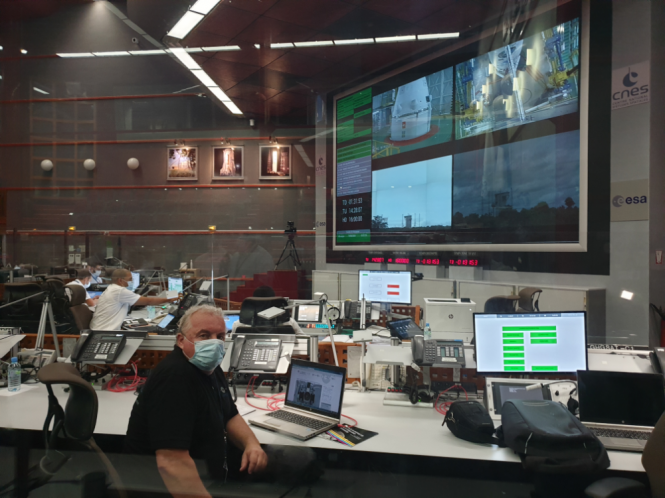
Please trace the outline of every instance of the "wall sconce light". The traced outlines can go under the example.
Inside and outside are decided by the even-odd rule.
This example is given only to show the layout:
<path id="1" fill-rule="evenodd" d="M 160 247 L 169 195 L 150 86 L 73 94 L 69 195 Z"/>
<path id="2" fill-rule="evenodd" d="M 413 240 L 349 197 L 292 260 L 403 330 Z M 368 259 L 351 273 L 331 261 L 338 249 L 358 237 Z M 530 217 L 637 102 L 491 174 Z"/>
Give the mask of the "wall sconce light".
<path id="1" fill-rule="evenodd" d="M 74 226 L 69 226 L 68 229 L 68 231 L 72 232 L 76 230 L 76 227 Z"/>
<path id="2" fill-rule="evenodd" d="M 127 160 L 127 165 L 130 169 L 135 170 L 139 167 L 139 160 L 136 158 L 131 158 Z"/>
<path id="3" fill-rule="evenodd" d="M 88 171 L 91 171 L 95 169 L 96 165 L 95 161 L 92 159 L 86 159 L 83 163 L 84 168 Z"/>
<path id="4" fill-rule="evenodd" d="M 50 171 L 52 170 L 54 166 L 52 161 L 48 159 L 46 159 L 41 162 L 40 166 L 43 171 Z"/>
<path id="5" fill-rule="evenodd" d="M 209 224 L 208 229 L 210 232 L 215 232 L 216 230 L 216 225 L 210 225 Z"/>

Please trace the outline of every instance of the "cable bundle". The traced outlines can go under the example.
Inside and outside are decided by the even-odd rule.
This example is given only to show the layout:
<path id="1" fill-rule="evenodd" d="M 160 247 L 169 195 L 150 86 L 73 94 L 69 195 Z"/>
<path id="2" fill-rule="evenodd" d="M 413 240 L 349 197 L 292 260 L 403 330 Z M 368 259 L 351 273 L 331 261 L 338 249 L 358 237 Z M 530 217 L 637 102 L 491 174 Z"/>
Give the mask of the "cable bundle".
<path id="1" fill-rule="evenodd" d="M 131 362 L 132 370 L 125 369 L 118 371 L 114 377 L 108 382 L 106 389 L 111 392 L 125 392 L 134 391 L 146 382 L 146 378 L 138 376 L 137 362 Z"/>

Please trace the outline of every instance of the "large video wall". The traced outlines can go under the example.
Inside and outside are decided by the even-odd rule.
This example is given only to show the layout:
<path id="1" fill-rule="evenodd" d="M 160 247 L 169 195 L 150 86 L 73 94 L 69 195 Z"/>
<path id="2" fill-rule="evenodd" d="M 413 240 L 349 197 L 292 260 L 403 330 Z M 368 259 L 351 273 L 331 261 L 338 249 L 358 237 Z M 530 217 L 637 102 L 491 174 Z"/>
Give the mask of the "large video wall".
<path id="1" fill-rule="evenodd" d="M 334 250 L 442 250 L 466 248 L 476 250 L 525 250 L 526 245 L 537 250 L 584 250 L 581 220 L 586 219 L 580 152 L 580 12 L 572 12 L 567 18 L 530 30 L 527 36 L 503 45 L 494 43 L 491 50 L 472 57 L 454 52 L 407 70 L 371 86 L 361 87 L 335 100 L 335 181 Z"/>

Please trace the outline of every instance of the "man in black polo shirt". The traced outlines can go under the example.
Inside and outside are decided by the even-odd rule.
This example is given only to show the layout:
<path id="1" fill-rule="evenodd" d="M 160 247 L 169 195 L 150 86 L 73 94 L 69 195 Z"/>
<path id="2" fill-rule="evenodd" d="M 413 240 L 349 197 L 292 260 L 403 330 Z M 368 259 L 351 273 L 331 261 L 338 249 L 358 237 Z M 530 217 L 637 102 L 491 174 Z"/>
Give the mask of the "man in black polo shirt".
<path id="1" fill-rule="evenodd" d="M 158 470 L 169 492 L 175 496 L 182 495 L 210 496 L 203 485 L 194 460 L 205 460 L 210 477 L 218 481 L 225 481 L 229 469 L 251 474 L 263 472 L 268 462 L 268 458 L 250 428 L 239 414 L 231 398 L 225 376 L 219 367 L 223 357 L 223 342 L 226 332 L 222 311 L 211 305 L 190 308 L 181 319 L 175 348 L 152 372 L 132 411 L 125 440 L 125 452 L 140 454 L 155 454 Z M 227 461 L 227 440 L 242 452 L 241 463 Z"/>

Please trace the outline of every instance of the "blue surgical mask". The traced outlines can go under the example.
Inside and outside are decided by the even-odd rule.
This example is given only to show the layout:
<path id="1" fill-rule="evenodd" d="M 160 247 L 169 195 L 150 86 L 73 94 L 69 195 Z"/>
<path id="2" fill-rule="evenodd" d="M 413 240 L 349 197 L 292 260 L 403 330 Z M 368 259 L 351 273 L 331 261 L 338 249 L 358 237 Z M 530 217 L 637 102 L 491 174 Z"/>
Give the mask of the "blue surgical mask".
<path id="1" fill-rule="evenodd" d="M 195 352 L 192 358 L 187 358 L 191 363 L 204 372 L 212 371 L 220 365 L 225 355 L 224 342 L 218 339 L 211 339 L 195 342 L 190 341 L 185 336 L 185 340 L 195 345 Z"/>
<path id="2" fill-rule="evenodd" d="M 99 277 L 101 274 L 101 270 L 97 270 L 99 271 L 94 271 L 93 274 L 95 277 Z"/>
<path id="3" fill-rule="evenodd" d="M 89 281 L 87 284 L 83 284 L 84 288 L 86 288 L 86 289 L 90 287 L 91 283 Z"/>

